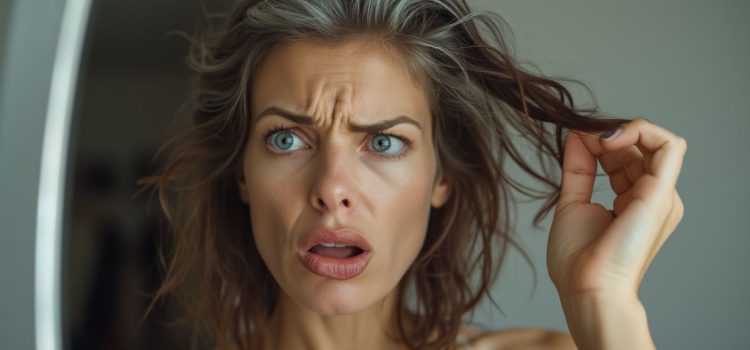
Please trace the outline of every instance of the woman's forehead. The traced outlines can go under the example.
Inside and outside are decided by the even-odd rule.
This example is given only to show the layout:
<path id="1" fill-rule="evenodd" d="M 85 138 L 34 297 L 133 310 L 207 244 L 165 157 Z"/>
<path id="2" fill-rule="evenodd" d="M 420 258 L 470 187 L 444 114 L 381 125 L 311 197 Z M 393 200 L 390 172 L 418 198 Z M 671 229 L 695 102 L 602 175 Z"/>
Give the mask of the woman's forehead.
<path id="1" fill-rule="evenodd" d="M 252 94 L 253 118 L 266 108 L 279 105 L 302 112 L 322 115 L 338 108 L 339 112 L 350 113 L 369 119 L 384 115 L 406 114 L 427 123 L 430 115 L 427 98 L 424 91 L 410 76 L 405 58 L 390 47 L 359 40 L 354 40 L 336 44 L 330 44 L 313 41 L 303 41 L 285 44 L 278 47 L 266 57 L 253 82 Z"/>

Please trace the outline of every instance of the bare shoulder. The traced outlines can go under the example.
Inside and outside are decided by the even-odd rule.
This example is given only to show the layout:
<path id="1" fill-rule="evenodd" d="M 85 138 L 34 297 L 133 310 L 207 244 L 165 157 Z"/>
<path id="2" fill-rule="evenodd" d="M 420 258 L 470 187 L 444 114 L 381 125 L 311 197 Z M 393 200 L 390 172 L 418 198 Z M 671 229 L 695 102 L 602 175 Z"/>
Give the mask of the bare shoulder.
<path id="1" fill-rule="evenodd" d="M 567 333 L 556 330 L 533 328 L 515 328 L 500 330 L 488 330 L 465 324 L 462 328 L 462 332 L 476 350 L 494 350 L 511 349 L 528 350 L 545 349 L 568 350 L 576 350 L 577 348 L 571 336 Z"/>

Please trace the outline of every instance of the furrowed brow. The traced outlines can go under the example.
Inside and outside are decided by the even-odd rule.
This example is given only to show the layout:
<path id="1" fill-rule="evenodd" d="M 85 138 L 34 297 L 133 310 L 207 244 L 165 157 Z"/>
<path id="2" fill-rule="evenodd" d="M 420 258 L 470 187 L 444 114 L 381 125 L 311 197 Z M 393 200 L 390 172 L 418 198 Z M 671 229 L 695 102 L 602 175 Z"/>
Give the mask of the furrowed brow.
<path id="1" fill-rule="evenodd" d="M 411 124 L 417 127 L 421 131 L 423 130 L 420 124 L 415 120 L 409 117 L 405 116 L 398 116 L 398 117 L 391 119 L 367 125 L 351 124 L 350 129 L 355 132 L 364 132 L 372 134 L 376 134 L 400 124 Z"/>
<path id="2" fill-rule="evenodd" d="M 386 120 L 371 124 L 351 124 L 349 128 L 351 131 L 358 132 L 363 132 L 372 134 L 376 134 L 400 124 L 404 124 L 404 123 L 413 125 L 421 131 L 423 130 L 421 124 L 412 118 L 403 115 L 395 118 Z M 273 106 L 266 109 L 258 115 L 258 120 L 263 117 L 269 115 L 278 115 L 295 123 L 303 125 L 314 125 L 315 123 L 313 118 L 309 116 L 297 114 L 276 106 Z"/>
<path id="3" fill-rule="evenodd" d="M 270 115 L 277 115 L 289 120 L 295 123 L 305 125 L 314 125 L 314 119 L 308 116 L 296 114 L 287 110 L 281 108 L 279 107 L 273 106 L 266 109 L 258 115 L 257 120 L 258 120 L 265 116 Z"/>

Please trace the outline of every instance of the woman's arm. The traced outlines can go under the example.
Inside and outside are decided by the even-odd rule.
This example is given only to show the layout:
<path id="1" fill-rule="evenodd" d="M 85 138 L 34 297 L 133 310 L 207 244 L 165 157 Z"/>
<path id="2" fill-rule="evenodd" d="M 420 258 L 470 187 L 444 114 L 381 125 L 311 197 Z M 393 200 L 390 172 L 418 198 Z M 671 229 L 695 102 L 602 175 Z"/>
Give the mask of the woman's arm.
<path id="1" fill-rule="evenodd" d="M 620 127 L 606 138 L 574 132 L 569 133 L 566 138 L 561 192 L 551 227 L 547 255 L 547 266 L 550 277 L 557 289 L 572 337 L 580 349 L 651 349 L 655 347 L 650 335 L 645 311 L 637 295 L 643 276 L 657 253 L 682 218 L 684 207 L 675 187 L 686 148 L 684 139 L 643 119 L 638 119 Z M 616 195 L 612 211 L 591 200 L 598 162 L 609 176 L 610 184 Z"/>

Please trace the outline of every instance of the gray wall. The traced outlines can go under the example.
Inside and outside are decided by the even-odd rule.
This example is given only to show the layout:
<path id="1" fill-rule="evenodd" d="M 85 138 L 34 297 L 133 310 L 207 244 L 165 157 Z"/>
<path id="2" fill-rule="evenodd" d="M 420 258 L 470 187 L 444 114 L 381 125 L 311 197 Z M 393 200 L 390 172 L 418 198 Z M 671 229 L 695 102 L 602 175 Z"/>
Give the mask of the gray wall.
<path id="1" fill-rule="evenodd" d="M 56 321 L 59 317 L 58 286 L 60 280 L 59 265 L 59 224 L 62 211 L 62 195 L 64 191 L 67 125 L 76 79 L 78 58 L 87 17 L 84 11 L 88 9 L 86 0 L 67 1 L 49 0 L 5 2 L 0 5 L 0 10 L 10 11 L 1 15 L 8 22 L 0 21 L 0 44 L 4 45 L 0 67 L 0 279 L 0 347 L 11 349 L 57 349 L 61 343 L 61 333 Z"/>
<path id="2" fill-rule="evenodd" d="M 647 310 L 650 327 L 657 346 L 666 349 L 730 349 L 749 348 L 747 316 L 750 312 L 749 254 L 750 234 L 747 224 L 747 201 L 750 196 L 748 183 L 750 140 L 745 133 L 750 129 L 750 109 L 744 104 L 750 97 L 750 33 L 750 1 L 624 1 L 578 0 L 574 1 L 474 0 L 469 2 L 477 8 L 494 10 L 506 19 L 516 36 L 516 47 L 520 56 L 536 64 L 547 74 L 578 79 L 591 87 L 597 102 L 605 112 L 630 117 L 642 116 L 685 137 L 688 142 L 688 150 L 677 186 L 686 206 L 685 217 L 653 262 L 642 284 L 640 296 Z M 545 253 L 549 217 L 541 231 L 528 228 L 535 205 L 521 205 L 519 212 L 519 234 L 533 257 L 539 274 L 537 291 L 531 296 L 532 286 L 531 271 L 516 253 L 493 293 L 508 317 L 486 305 L 474 320 L 493 327 L 536 326 L 566 329 L 555 291 L 546 274 Z M 607 183 L 603 181 L 597 197 L 606 205 L 612 206 Z M 583 91 L 577 91 L 578 101 L 586 103 L 591 100 Z"/>
<path id="3" fill-rule="evenodd" d="M 3 8 L 13 11 L 6 16 L 5 32 L 0 33 L 7 38 L 1 41 L 5 44 L 4 57 L 0 61 L 0 132 L 0 281 L 0 347 L 11 349 L 32 349 L 34 345 L 34 253 L 37 201 L 42 142 L 48 95 L 57 40 L 65 1 L 17 1 L 12 4 L 4 3 Z M 30 41 L 37 45 L 27 45 Z"/>
<path id="4" fill-rule="evenodd" d="M 10 0 L 0 0 L 0 67 L 2 67 L 5 54 L 5 45 L 7 26 L 8 19 L 8 15 L 10 11 Z M 0 68 L 0 81 L 2 81 L 2 71 Z"/>

